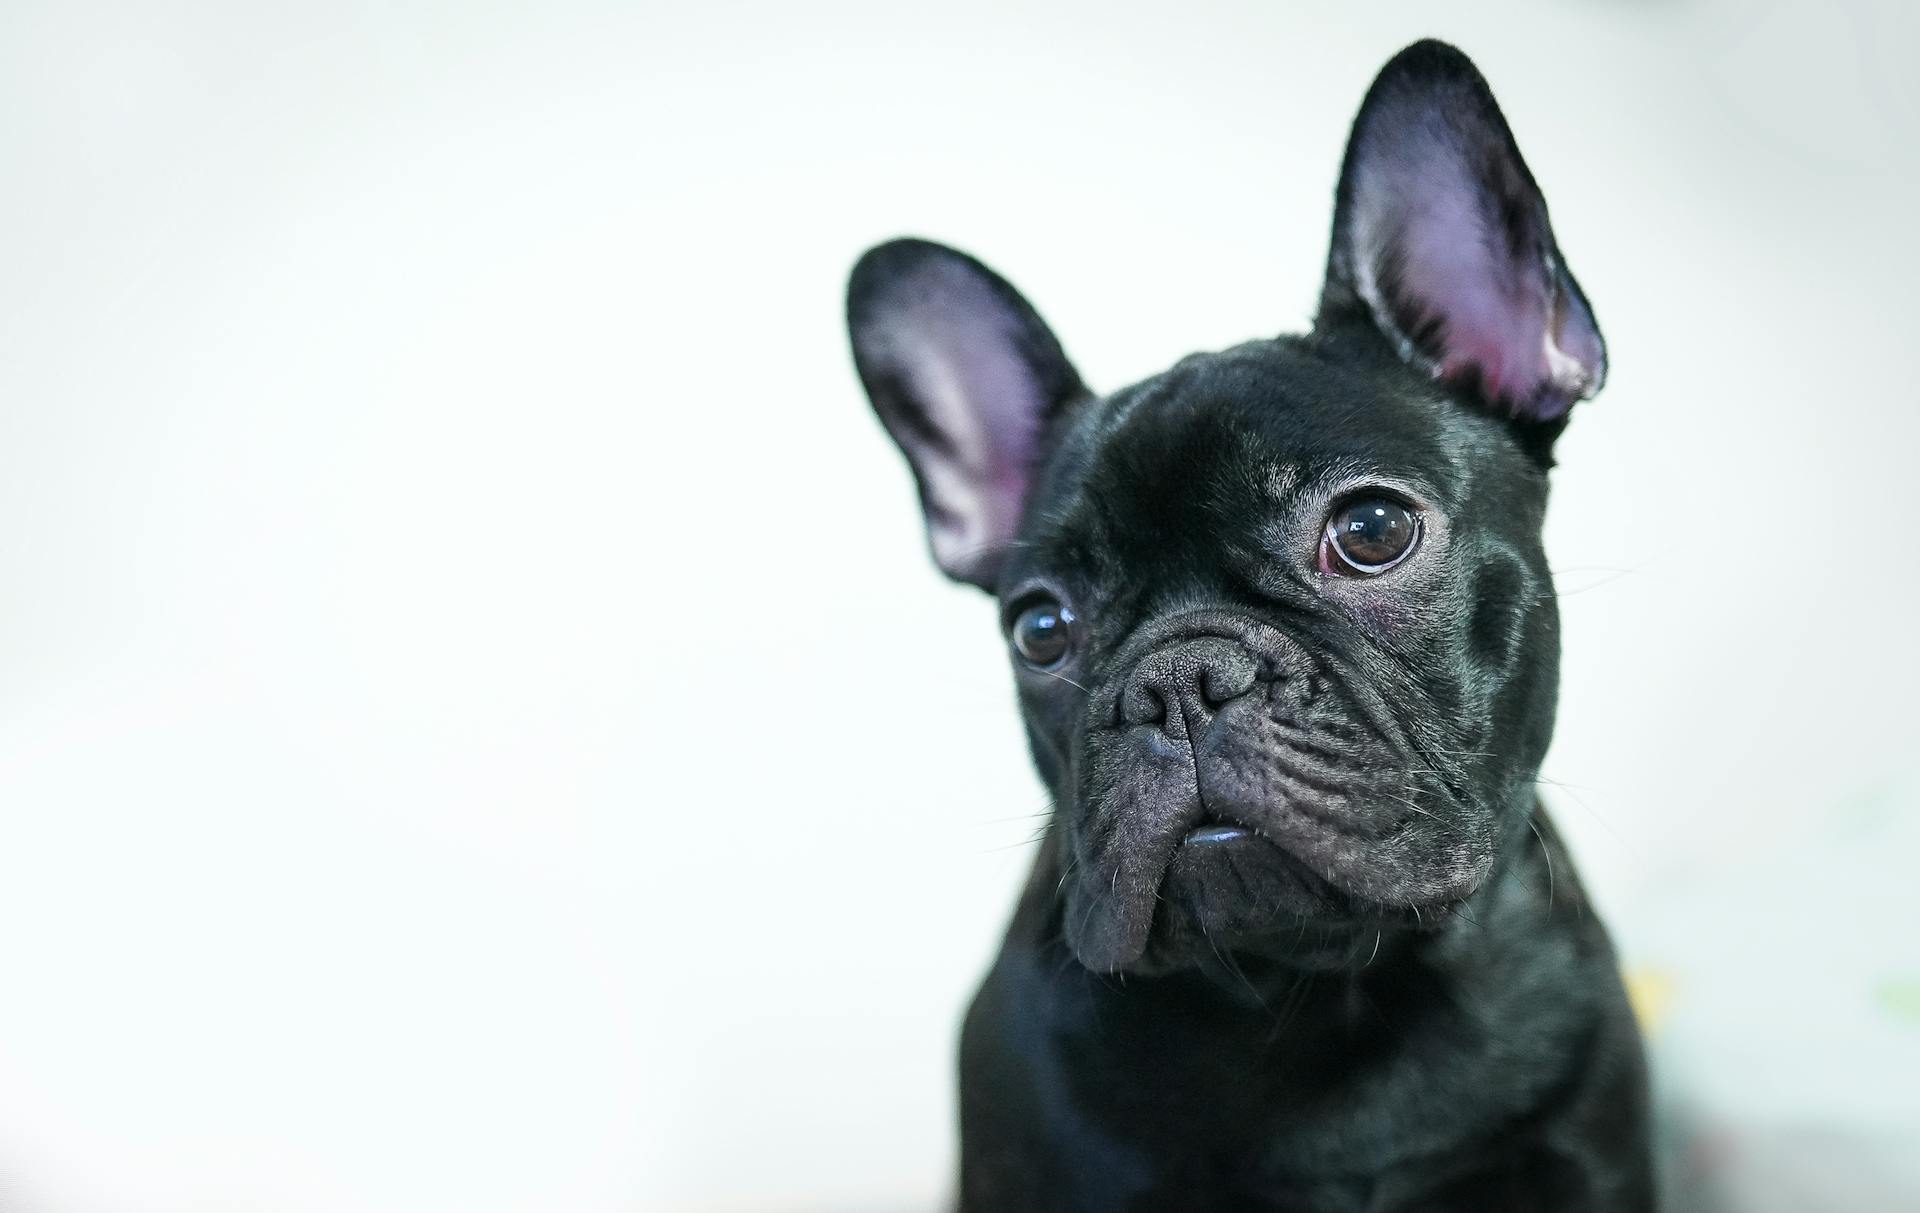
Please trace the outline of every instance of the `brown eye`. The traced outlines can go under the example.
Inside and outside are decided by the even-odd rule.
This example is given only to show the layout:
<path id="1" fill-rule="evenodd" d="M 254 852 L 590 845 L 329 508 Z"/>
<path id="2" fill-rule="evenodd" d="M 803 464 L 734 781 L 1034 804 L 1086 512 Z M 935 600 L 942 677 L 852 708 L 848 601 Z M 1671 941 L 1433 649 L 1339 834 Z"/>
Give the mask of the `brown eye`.
<path id="1" fill-rule="evenodd" d="M 1327 572 L 1365 576 L 1380 574 L 1398 563 L 1413 549 L 1419 530 L 1417 516 L 1400 502 L 1385 497 L 1370 496 L 1351 499 L 1337 507 L 1329 519 L 1322 548 L 1322 566 Z"/>
<path id="2" fill-rule="evenodd" d="M 1074 617 L 1070 610 L 1053 598 L 1045 598 L 1027 606 L 1015 619 L 1011 629 L 1011 640 L 1014 648 L 1023 661 L 1037 668 L 1046 668 L 1059 664 L 1066 656 L 1071 645 L 1071 627 Z"/>

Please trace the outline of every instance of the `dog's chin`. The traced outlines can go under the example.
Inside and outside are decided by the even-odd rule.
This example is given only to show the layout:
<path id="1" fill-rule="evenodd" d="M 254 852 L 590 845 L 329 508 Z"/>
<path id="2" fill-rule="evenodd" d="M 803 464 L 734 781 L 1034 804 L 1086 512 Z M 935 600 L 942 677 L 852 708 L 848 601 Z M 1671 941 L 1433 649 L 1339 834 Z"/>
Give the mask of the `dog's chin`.
<path id="1" fill-rule="evenodd" d="M 1333 970 L 1368 963 L 1386 935 L 1440 924 L 1458 899 L 1428 905 L 1422 914 L 1403 905 L 1391 908 L 1343 888 L 1281 846 L 1246 827 L 1210 821 L 1188 832 L 1174 848 L 1156 889 L 1124 906 L 1088 907 L 1077 916 L 1084 927 L 1076 933 L 1070 898 L 1067 940 L 1083 966 L 1098 972 L 1153 976 L 1219 963 L 1226 957 L 1254 957 L 1305 970 Z M 1083 891 L 1083 896 L 1127 899 L 1124 890 Z M 1095 923 L 1135 923 L 1132 930 L 1102 932 Z"/>
<path id="2" fill-rule="evenodd" d="M 1310 968 L 1338 967 L 1348 961 L 1368 914 L 1363 906 L 1281 847 L 1240 825 L 1206 824 L 1190 832 L 1173 853 L 1161 885 L 1146 946 L 1131 972 L 1149 974 L 1194 967 L 1222 954 L 1253 954 Z"/>

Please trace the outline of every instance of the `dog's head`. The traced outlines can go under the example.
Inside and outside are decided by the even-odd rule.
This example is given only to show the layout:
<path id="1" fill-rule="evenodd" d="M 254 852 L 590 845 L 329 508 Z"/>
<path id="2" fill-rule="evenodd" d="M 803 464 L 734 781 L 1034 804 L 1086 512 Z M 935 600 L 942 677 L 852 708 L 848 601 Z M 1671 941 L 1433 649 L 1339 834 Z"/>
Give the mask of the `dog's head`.
<path id="1" fill-rule="evenodd" d="M 1606 358 L 1594 317 L 1556 247 L 1544 202 L 1483 79 L 1460 52 L 1430 41 L 1406 49 L 1382 70 L 1357 116 L 1340 179 L 1326 282 L 1314 331 L 1187 358 L 1163 374 L 1105 397 L 1089 392 L 1038 315 L 1004 280 L 962 253 L 921 241 L 895 241 L 868 252 L 851 277 L 849 315 L 857 366 L 877 412 L 912 464 L 938 565 L 998 596 L 1033 753 L 1054 798 L 1064 931 L 1079 960 L 1096 971 L 1164 971 L 1228 948 L 1321 965 L 1364 959 L 1384 928 L 1430 921 L 1469 897 L 1526 831 L 1532 783 L 1551 736 L 1557 683 L 1557 614 L 1540 538 L 1551 446 L 1572 404 L 1600 387 Z"/>

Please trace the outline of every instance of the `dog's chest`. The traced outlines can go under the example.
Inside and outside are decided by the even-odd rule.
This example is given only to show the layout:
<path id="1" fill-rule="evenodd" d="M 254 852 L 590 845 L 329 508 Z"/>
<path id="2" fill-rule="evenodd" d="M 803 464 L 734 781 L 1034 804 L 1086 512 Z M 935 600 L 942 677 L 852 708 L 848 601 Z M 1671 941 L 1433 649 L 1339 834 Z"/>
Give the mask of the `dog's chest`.
<path id="1" fill-rule="evenodd" d="M 1399 1022 L 1349 1013 L 1347 997 L 1304 998 L 1290 1006 L 1135 1005 L 1119 989 L 1083 985 L 1063 1001 L 1025 1002 L 1018 1014 L 974 1016 L 964 1052 L 977 1066 L 962 1098 L 970 1183 L 1030 1194 L 1049 1190 L 1097 1200 L 1058 1207 L 1380 1213 L 1455 1207 L 1453 1188 L 1468 1209 L 1504 1207 L 1482 1201 L 1475 1174 L 1508 1175 L 1536 1167 L 1529 1142 L 1501 1134 L 1551 1098 L 1559 1076 L 1518 1056 L 1513 1034 L 1465 1031 L 1444 1005 Z M 1014 1011 L 995 997 L 991 982 L 975 1012 Z M 1572 1045 L 1545 1049 L 1528 1039 L 1533 1057 L 1565 1056 Z M 969 1202 L 968 1208 L 1025 1208 L 1003 1199 Z"/>

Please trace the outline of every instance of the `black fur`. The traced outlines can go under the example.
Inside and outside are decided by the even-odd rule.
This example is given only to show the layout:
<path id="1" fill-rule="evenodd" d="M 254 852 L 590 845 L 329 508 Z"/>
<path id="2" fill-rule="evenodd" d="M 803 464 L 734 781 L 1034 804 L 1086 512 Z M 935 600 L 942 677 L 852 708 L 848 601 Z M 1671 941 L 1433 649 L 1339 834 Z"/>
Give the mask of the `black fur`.
<path id="1" fill-rule="evenodd" d="M 1652 1207 L 1644 1061 L 1609 943 L 1533 793 L 1557 697 L 1558 613 L 1540 536 L 1551 450 L 1572 399 L 1599 386 L 1605 350 L 1546 225 L 1545 207 L 1479 74 L 1452 48 L 1424 42 L 1388 64 L 1362 112 L 1343 175 L 1325 300 L 1314 332 L 1189 357 L 1165 373 L 1104 398 L 1089 394 L 1036 314 L 1005 282 L 966 256 L 919 240 L 882 245 L 856 267 L 848 304 L 862 380 L 916 469 L 941 564 L 997 593 L 1009 628 L 1036 601 L 1070 609 L 1072 649 L 1056 667 L 1013 663 L 1032 753 L 1057 808 L 1000 955 L 967 1016 L 961 1051 L 962 1207 L 968 1210 L 1644 1210 Z M 1321 553 L 1327 518 L 1353 495 L 1386 495 L 1417 512 L 1423 533 L 1402 563 L 1377 577 L 1340 576 Z M 1436 267 L 1460 260 L 1399 172 L 1407 149 L 1441 165 L 1412 183 L 1454 179 L 1456 149 L 1472 152 L 1446 215 L 1492 216 L 1458 297 Z M 1585 362 L 1534 382 L 1517 375 L 1542 331 Z M 1370 302 L 1351 269 L 1369 254 L 1389 268 Z M 1391 158 L 1369 164 L 1370 124 L 1385 121 Z"/>

